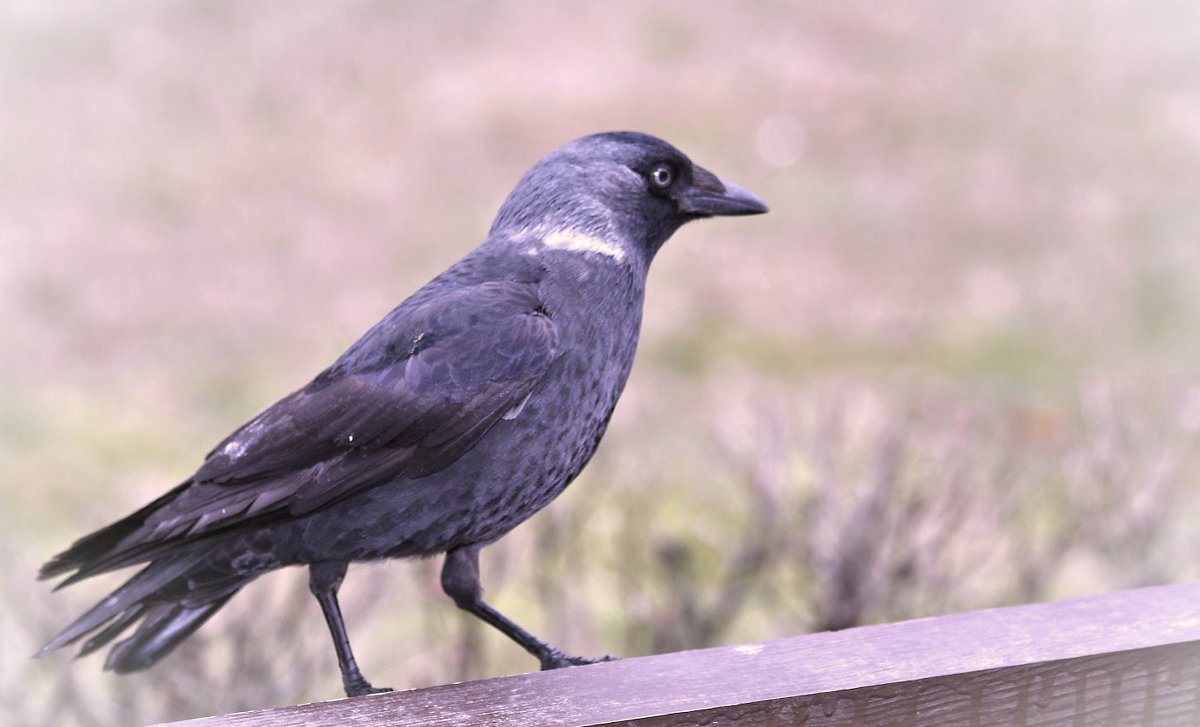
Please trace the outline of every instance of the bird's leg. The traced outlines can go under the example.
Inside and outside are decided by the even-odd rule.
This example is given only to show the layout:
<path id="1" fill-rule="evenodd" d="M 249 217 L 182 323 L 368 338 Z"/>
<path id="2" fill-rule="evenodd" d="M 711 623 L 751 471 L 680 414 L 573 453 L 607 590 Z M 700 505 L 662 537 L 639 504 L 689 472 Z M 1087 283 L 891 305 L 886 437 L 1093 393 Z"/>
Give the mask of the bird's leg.
<path id="1" fill-rule="evenodd" d="M 321 562 L 311 564 L 309 584 L 310 590 L 320 605 L 331 634 L 336 652 L 345 692 L 350 697 L 382 692 L 393 691 L 386 687 L 381 688 L 373 687 L 362 674 L 353 655 L 337 597 L 337 593 L 347 570 L 347 562 Z"/>
<path id="2" fill-rule="evenodd" d="M 525 630 L 483 601 L 478 566 L 479 547 L 463 547 L 448 551 L 441 576 L 442 587 L 445 593 L 452 598 L 458 607 L 471 613 L 500 631 L 538 659 L 542 670 L 546 670 L 613 660 L 612 656 L 593 659 L 567 655 Z"/>

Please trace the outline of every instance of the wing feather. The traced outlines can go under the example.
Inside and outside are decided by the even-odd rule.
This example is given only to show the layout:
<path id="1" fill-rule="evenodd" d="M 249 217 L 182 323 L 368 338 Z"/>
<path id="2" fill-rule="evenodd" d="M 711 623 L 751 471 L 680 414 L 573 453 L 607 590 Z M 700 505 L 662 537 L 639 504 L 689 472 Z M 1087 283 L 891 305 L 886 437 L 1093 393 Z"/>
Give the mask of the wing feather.
<path id="1" fill-rule="evenodd" d="M 497 422 L 519 411 L 558 355 L 557 329 L 542 307 L 534 283 L 489 282 L 422 299 L 417 307 L 400 307 L 369 332 L 313 382 L 260 413 L 213 449 L 192 479 L 152 511 L 139 513 L 138 525 L 104 556 L 81 566 L 76 578 L 111 570 L 159 556 L 185 541 L 273 518 L 302 516 L 369 488 L 407 478 L 420 478 L 447 468 L 469 451 Z"/>

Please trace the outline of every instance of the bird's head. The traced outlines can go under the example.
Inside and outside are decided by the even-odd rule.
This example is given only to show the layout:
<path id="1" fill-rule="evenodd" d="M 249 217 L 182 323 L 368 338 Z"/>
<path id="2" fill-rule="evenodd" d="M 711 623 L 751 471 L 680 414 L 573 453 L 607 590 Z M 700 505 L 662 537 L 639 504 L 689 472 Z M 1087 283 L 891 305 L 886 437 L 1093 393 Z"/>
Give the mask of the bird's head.
<path id="1" fill-rule="evenodd" d="M 584 137 L 569 143 L 546 156 L 526 173 L 499 211 L 490 234 L 540 241 L 544 244 L 602 253 L 612 257 L 637 259 L 648 263 L 663 243 L 685 222 L 706 217 L 760 214 L 769 210 L 758 197 L 698 166 L 675 147 L 656 137 L 634 132 L 609 132 Z"/>

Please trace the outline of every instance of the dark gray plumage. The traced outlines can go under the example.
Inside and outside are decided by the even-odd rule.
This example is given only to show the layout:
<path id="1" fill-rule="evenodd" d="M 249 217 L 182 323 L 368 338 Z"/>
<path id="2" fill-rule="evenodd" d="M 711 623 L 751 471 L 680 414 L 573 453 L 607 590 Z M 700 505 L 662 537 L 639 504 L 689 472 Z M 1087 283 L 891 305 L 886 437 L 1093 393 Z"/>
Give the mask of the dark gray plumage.
<path id="1" fill-rule="evenodd" d="M 149 564 L 47 644 L 41 654 L 85 638 L 81 654 L 103 647 L 136 622 L 135 632 L 111 648 L 105 667 L 122 673 L 146 668 L 168 653 L 245 585 L 264 572 L 290 565 L 310 565 L 310 584 L 331 628 L 347 695 L 375 692 L 354 663 L 335 595 L 349 562 L 447 553 L 442 585 L 455 602 L 512 637 L 550 669 L 589 661 L 563 654 L 517 626 L 481 600 L 477 553 L 551 501 L 577 476 L 597 447 L 630 371 L 638 338 L 647 268 L 661 245 L 684 223 L 696 218 L 763 213 L 767 208 L 758 198 L 694 165 L 673 146 L 645 134 L 619 132 L 589 136 L 563 146 L 534 165 L 502 205 L 486 241 L 389 313 L 312 382 L 262 412 L 214 448 L 192 477 L 137 512 L 76 542 L 41 568 L 41 578 L 71 573 L 62 585 L 139 563 Z"/>

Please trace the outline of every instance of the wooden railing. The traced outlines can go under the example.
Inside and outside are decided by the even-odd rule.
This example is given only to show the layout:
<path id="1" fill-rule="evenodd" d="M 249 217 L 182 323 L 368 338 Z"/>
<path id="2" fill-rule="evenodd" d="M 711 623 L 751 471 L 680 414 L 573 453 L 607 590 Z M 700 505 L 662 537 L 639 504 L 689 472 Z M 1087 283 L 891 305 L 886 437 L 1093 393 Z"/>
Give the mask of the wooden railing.
<path id="1" fill-rule="evenodd" d="M 1200 727 L 1200 583 L 1141 589 L 1082 599 L 1004 608 L 788 638 L 769 642 L 699 650 L 343 700 L 272 709 L 173 723 L 176 727 L 345 726 L 485 725 L 499 727 L 620 725 L 666 727 L 710 725 L 828 726 L 835 725 L 966 726 L 1031 725 Z"/>

